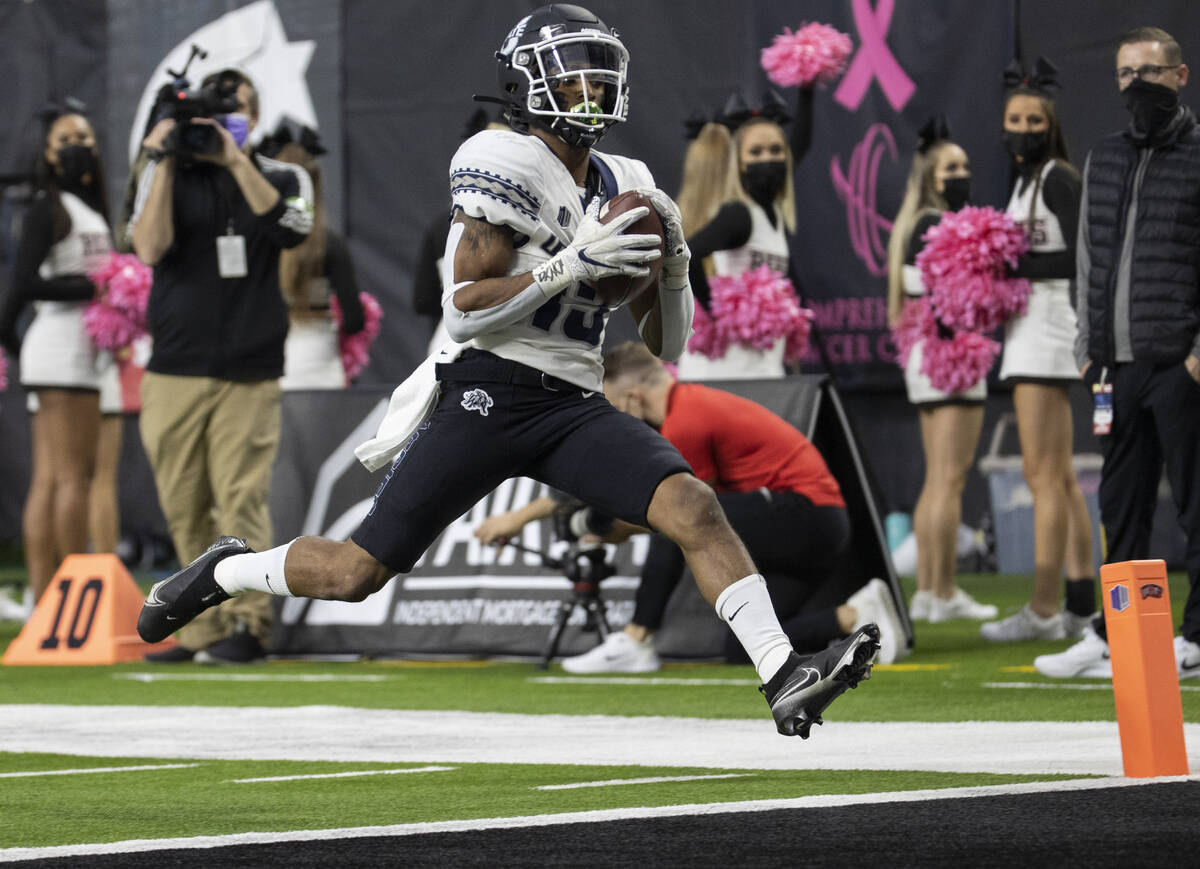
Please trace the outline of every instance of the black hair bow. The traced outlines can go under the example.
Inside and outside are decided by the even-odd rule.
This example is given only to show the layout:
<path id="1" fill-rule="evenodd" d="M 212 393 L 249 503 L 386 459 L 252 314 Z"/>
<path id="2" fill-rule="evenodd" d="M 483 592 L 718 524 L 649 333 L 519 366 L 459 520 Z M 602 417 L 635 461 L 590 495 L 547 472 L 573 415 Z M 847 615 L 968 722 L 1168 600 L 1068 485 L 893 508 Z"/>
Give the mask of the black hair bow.
<path id="1" fill-rule="evenodd" d="M 695 141 L 699 136 L 701 131 L 710 121 L 709 117 L 702 111 L 697 110 L 690 114 L 683 122 L 685 133 L 685 139 L 688 141 Z"/>
<path id="2" fill-rule="evenodd" d="M 74 114 L 87 115 L 87 105 L 81 100 L 72 96 L 66 96 L 60 100 L 50 99 L 36 115 L 41 121 L 45 129 L 49 128 L 57 119 L 65 115 Z"/>
<path id="3" fill-rule="evenodd" d="M 328 152 L 321 142 L 319 132 L 308 126 L 303 126 L 300 131 L 298 144 L 314 157 L 322 156 Z"/>
<path id="4" fill-rule="evenodd" d="M 301 125 L 297 132 L 293 132 L 292 124 L 285 119 L 281 121 L 275 131 L 261 140 L 258 147 L 258 151 L 268 158 L 275 158 L 286 145 L 293 143 L 297 144 L 312 156 L 317 157 L 327 153 L 327 149 L 321 144 L 319 133 L 311 127 Z"/>
<path id="5" fill-rule="evenodd" d="M 918 130 L 917 153 L 924 154 L 937 142 L 949 140 L 951 136 L 950 128 L 945 115 L 938 115 L 929 118 L 923 126 Z"/>
<path id="6" fill-rule="evenodd" d="M 1059 89 L 1058 68 L 1044 56 L 1039 56 L 1027 72 L 1018 59 L 1013 59 L 1005 69 L 1003 75 L 1006 90 L 1012 90 L 1023 87 L 1049 96 Z"/>
<path id="7" fill-rule="evenodd" d="M 273 133 L 263 138 L 258 145 L 258 151 L 268 158 L 275 158 L 284 146 L 294 141 L 291 129 L 286 121 L 282 121 Z"/>
<path id="8" fill-rule="evenodd" d="M 763 117 L 781 125 L 789 123 L 792 119 L 787 107 L 787 102 L 775 91 L 769 89 L 763 93 L 762 99 L 757 107 L 752 107 L 739 92 L 730 96 L 718 120 L 733 132 L 745 123 L 755 117 Z"/>

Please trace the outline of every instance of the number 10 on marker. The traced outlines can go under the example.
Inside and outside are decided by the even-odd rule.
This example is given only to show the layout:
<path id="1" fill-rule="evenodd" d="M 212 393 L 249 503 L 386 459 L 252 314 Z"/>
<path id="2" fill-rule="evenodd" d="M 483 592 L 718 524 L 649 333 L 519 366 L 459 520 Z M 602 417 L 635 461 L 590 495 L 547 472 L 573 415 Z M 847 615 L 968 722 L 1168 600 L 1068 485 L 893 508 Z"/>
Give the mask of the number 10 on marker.
<path id="1" fill-rule="evenodd" d="M 62 577 L 55 583 L 54 589 L 59 596 L 54 616 L 48 632 L 39 644 L 42 650 L 54 650 L 65 640 L 68 649 L 78 649 L 85 645 L 92 631 L 104 583 L 102 579 L 94 576 L 83 583 L 71 577 Z M 60 636 L 65 626 L 67 631 L 65 637 Z M 77 594 L 71 595 L 74 588 L 79 589 Z M 69 609 L 71 615 L 65 619 Z"/>

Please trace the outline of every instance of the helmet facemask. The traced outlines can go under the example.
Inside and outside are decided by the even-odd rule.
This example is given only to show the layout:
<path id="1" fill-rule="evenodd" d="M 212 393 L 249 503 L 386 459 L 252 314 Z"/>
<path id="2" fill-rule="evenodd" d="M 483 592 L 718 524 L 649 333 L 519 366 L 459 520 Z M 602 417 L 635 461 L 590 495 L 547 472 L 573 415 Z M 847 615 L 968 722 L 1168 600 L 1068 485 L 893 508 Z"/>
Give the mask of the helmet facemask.
<path id="1" fill-rule="evenodd" d="M 540 41 L 520 45 L 513 48 L 508 58 L 512 68 L 523 73 L 527 81 L 523 104 L 513 107 L 533 119 L 539 119 L 557 135 L 569 144 L 576 146 L 592 146 L 612 125 L 626 120 L 628 91 L 626 80 L 628 53 L 617 37 L 593 30 L 548 34 L 548 28 L 542 28 Z M 521 94 L 514 94 L 519 104 Z"/>

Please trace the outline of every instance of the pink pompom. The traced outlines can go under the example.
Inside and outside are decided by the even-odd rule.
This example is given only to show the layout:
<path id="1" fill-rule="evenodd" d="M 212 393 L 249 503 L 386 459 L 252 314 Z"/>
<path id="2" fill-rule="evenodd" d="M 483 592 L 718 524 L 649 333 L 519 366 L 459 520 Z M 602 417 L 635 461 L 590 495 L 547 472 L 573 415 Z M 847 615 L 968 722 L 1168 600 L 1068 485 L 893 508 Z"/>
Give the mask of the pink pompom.
<path id="1" fill-rule="evenodd" d="M 714 359 L 723 357 L 731 343 L 755 349 L 769 349 L 781 338 L 785 339 L 785 360 L 799 359 L 807 349 L 811 330 L 812 312 L 801 307 L 791 282 L 765 264 L 736 277 L 716 276 L 709 279 L 711 294 L 710 304 L 711 316 L 698 306 L 693 321 L 694 333 L 688 345 L 690 351 Z"/>
<path id="2" fill-rule="evenodd" d="M 959 331 L 949 340 L 940 338 L 935 334 L 927 337 L 922 346 L 922 360 L 921 371 L 927 375 L 935 388 L 950 394 L 966 392 L 987 375 L 1000 349 L 999 343 L 983 335 L 969 331 Z"/>
<path id="3" fill-rule="evenodd" d="M 369 361 L 370 350 L 380 331 L 380 325 L 383 315 L 381 306 L 372 294 L 363 291 L 358 294 L 364 311 L 364 327 L 350 336 L 341 332 L 343 318 L 340 304 L 336 296 L 330 296 L 330 307 L 339 331 L 339 350 L 348 384 L 360 374 Z"/>
<path id="4" fill-rule="evenodd" d="M 1029 250 L 1029 240 L 1024 230 L 1006 214 L 993 208 L 967 206 L 956 212 L 946 212 L 939 223 L 926 232 L 924 237 L 925 245 L 916 258 L 930 304 L 940 321 L 950 329 L 989 332 L 1025 310 L 1030 289 L 1028 281 L 1006 277 L 1006 267 L 1015 266 L 1020 257 Z"/>
<path id="5" fill-rule="evenodd" d="M 906 302 L 899 322 L 892 331 L 892 337 L 898 352 L 898 363 L 902 368 L 906 367 L 913 347 L 921 340 L 932 335 L 936 335 L 936 329 L 932 313 L 926 299 L 922 298 Z"/>
<path id="6" fill-rule="evenodd" d="M 687 345 L 688 351 L 694 354 L 702 355 L 710 359 L 717 359 L 723 357 L 728 348 L 728 341 L 719 334 L 714 320 L 701 305 L 696 305 L 693 317 L 692 332 Z"/>
<path id="7" fill-rule="evenodd" d="M 112 253 L 101 265 L 88 275 L 98 287 L 98 295 L 84 310 L 84 326 L 97 349 L 115 351 L 127 347 L 136 339 L 146 333 L 146 316 L 153 277 L 152 270 L 131 254 Z"/>
<path id="8" fill-rule="evenodd" d="M 776 36 L 771 45 L 761 50 L 761 65 L 773 83 L 782 87 L 808 87 L 833 81 L 843 72 L 853 47 L 850 37 L 828 25 L 812 22 L 804 25 L 794 32 L 785 26 L 783 33 Z"/>

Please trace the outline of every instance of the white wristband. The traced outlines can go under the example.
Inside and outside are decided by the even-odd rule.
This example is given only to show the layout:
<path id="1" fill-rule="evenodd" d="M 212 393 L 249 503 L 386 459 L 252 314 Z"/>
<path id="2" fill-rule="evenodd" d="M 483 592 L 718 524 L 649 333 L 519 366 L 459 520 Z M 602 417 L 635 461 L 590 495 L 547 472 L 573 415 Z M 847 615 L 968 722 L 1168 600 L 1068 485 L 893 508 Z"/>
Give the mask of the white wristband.
<path id="1" fill-rule="evenodd" d="M 534 282 L 547 300 L 571 287 L 576 281 L 574 276 L 566 261 L 567 251 L 564 251 L 533 269 L 532 274 Z"/>

